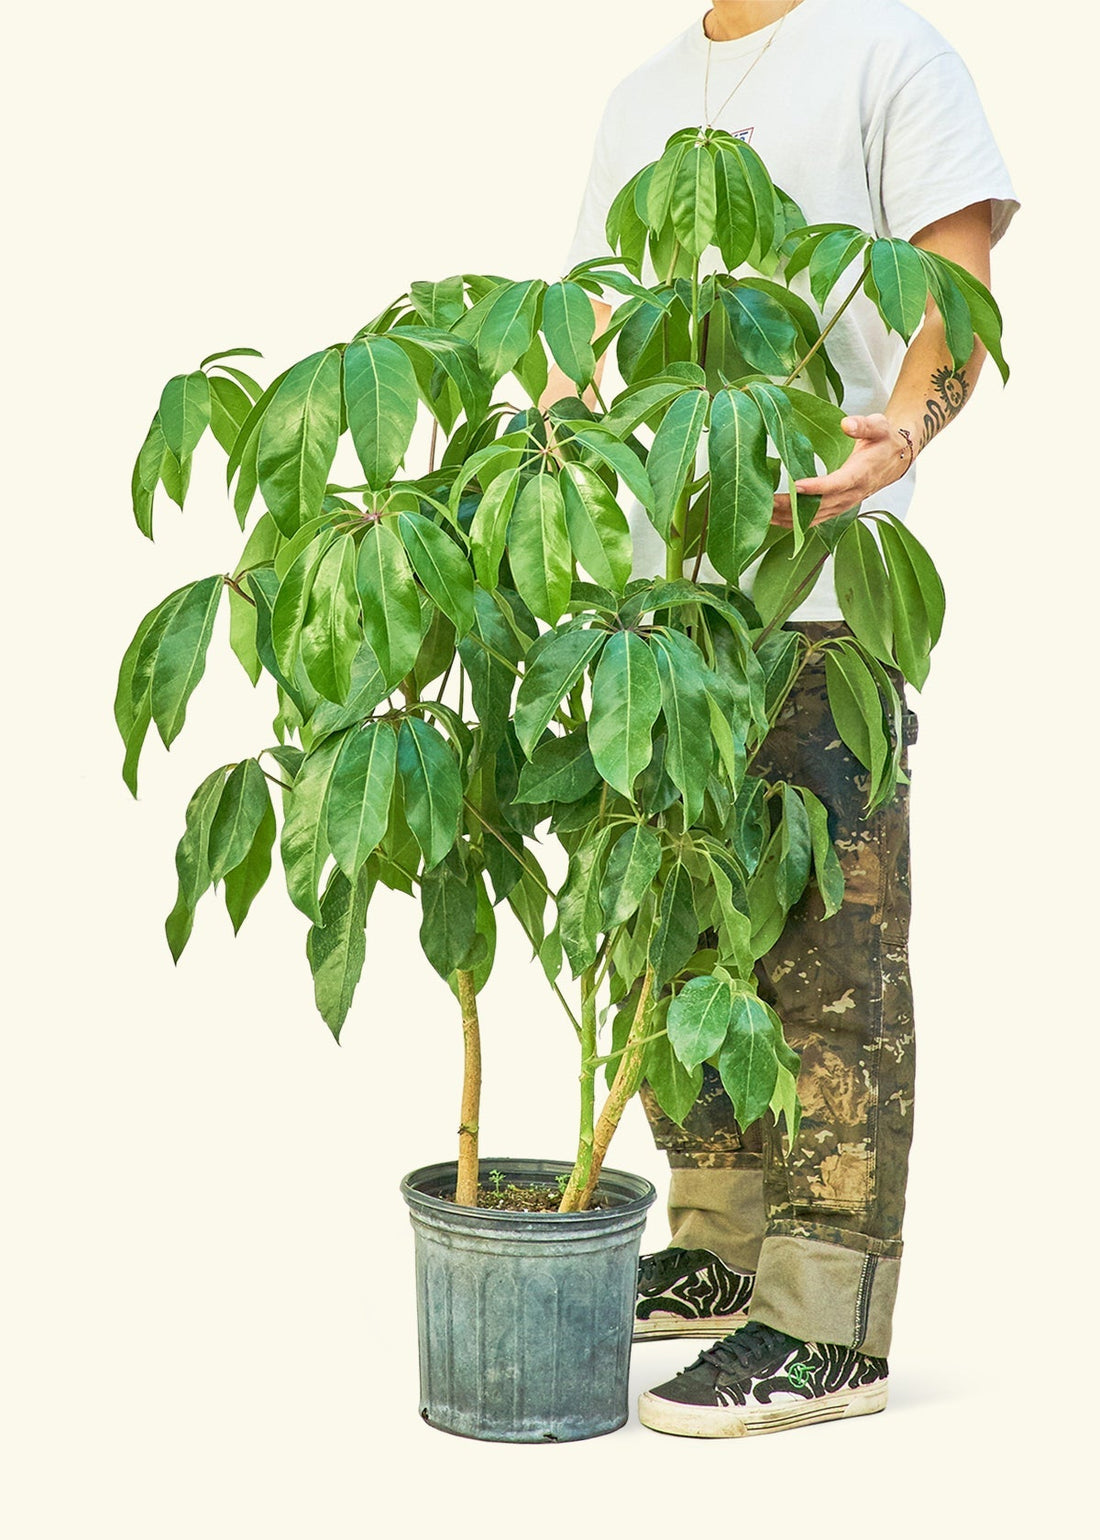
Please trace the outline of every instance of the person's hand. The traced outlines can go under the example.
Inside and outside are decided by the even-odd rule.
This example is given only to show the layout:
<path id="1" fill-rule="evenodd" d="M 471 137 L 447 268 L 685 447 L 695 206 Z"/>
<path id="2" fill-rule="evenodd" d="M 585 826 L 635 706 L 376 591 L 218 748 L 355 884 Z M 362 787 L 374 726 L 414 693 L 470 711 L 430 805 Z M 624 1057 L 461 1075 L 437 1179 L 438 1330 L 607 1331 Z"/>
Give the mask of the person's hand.
<path id="1" fill-rule="evenodd" d="M 815 525 L 836 517 L 869 498 L 907 473 L 912 458 L 905 438 L 883 413 L 866 416 L 848 416 L 839 425 L 855 442 L 849 458 L 837 471 L 821 477 L 801 479 L 795 482 L 796 493 L 821 497 L 821 504 L 811 524 Z M 789 495 L 776 494 L 771 523 L 787 528 L 793 525 Z"/>

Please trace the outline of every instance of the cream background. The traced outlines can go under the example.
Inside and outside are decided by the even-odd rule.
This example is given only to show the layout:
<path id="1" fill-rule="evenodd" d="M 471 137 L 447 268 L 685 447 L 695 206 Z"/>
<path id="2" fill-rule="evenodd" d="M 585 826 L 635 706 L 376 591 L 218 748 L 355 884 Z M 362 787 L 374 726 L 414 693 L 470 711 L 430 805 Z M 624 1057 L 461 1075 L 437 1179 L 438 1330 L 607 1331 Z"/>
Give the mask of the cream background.
<path id="1" fill-rule="evenodd" d="M 417 1418 L 410 1228 L 396 1186 L 406 1169 L 449 1156 L 457 1113 L 458 1033 L 449 993 L 419 959 L 408 901 L 379 902 L 368 930 L 368 972 L 339 1050 L 314 1012 L 302 920 L 273 881 L 234 943 L 223 911 L 207 899 L 178 972 L 162 939 L 185 798 L 212 766 L 271 742 L 269 698 L 254 696 L 221 635 L 173 754 L 149 746 L 138 804 L 123 789 L 110 706 L 118 660 L 142 613 L 179 583 L 225 567 L 239 540 L 207 446 L 185 517 L 161 503 L 152 547 L 128 515 L 129 470 L 164 380 L 214 350 L 246 342 L 265 351 L 264 376 L 358 326 L 415 277 L 478 269 L 550 276 L 573 227 L 598 113 L 611 84 L 702 12 L 695 0 L 561 0 L 553 7 L 422 0 L 415 6 L 196 0 L 186 8 L 108 1 L 20 15 L 8 28 L 4 87 L 9 213 L 5 388 L 6 862 L 3 1216 L 0 1523 L 11 1540 L 349 1540 L 369 1533 L 474 1536 L 782 1531 L 1017 1534 L 1084 1514 L 1082 1409 L 1092 1401 L 1095 1225 L 1084 1137 L 1091 1123 L 1091 981 L 1092 688 L 1085 617 L 1094 606 L 1087 307 L 1074 312 L 1063 222 L 1084 220 L 1080 166 L 1091 126 L 1093 23 L 1061 5 L 1034 31 L 994 0 L 920 5 L 971 64 L 1025 207 L 995 259 L 1015 378 L 1004 395 L 991 372 L 965 416 L 926 456 L 912 525 L 933 550 L 949 588 L 949 623 L 923 700 L 913 799 L 920 1096 L 889 1415 L 735 1446 L 658 1438 L 632 1424 L 613 1438 L 550 1450 L 478 1445 L 431 1432 Z M 575 1065 L 570 1032 L 517 948 L 505 954 L 486 997 L 485 1152 L 561 1156 L 571 1146 Z M 614 1147 L 614 1164 L 662 1174 L 637 1106 Z M 677 1342 L 637 1350 L 635 1389 L 663 1380 L 692 1355 Z M 1044 345 L 1039 283 L 1053 269 L 1057 341 Z"/>

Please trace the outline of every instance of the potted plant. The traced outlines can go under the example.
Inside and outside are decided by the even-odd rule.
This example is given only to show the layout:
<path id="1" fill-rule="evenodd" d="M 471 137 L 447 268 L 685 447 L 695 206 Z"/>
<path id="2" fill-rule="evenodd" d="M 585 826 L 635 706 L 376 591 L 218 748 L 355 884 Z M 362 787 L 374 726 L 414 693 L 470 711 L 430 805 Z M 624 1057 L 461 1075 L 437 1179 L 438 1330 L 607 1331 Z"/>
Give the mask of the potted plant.
<path id="1" fill-rule="evenodd" d="M 810 652 L 823 651 L 836 729 L 869 772 L 869 808 L 893 797 L 902 769 L 898 676 L 920 688 L 943 617 L 943 590 L 927 553 L 891 515 L 857 511 L 813 527 L 814 500 L 792 496 L 793 529 L 770 524 L 778 479 L 837 467 L 849 450 L 827 338 L 841 311 L 862 290 L 906 340 L 934 302 L 960 367 L 978 335 L 1002 368 L 999 313 L 985 288 L 947 260 L 843 226 L 809 227 L 748 146 L 720 131 L 685 129 L 621 191 L 608 217 L 609 257 L 583 264 L 559 283 L 465 274 L 413 285 L 349 340 L 309 355 L 263 387 L 239 364 L 253 349 L 214 354 L 166 385 L 133 472 L 134 517 L 150 538 L 157 487 L 183 507 L 192 456 L 208 426 L 223 451 L 239 525 L 262 503 L 235 567 L 179 588 L 144 617 L 121 665 L 116 707 L 131 792 L 150 722 L 170 746 L 202 673 L 219 602 L 227 594 L 231 646 L 253 683 L 269 675 L 277 700 L 273 746 L 207 776 L 190 801 L 176 858 L 180 892 L 165 929 L 178 961 L 201 896 L 219 884 L 235 930 L 270 873 L 277 834 L 289 897 L 311 922 L 306 945 L 319 1010 L 338 1040 L 364 964 L 366 910 L 380 887 L 419 896 L 421 949 L 454 992 L 466 1050 L 457 1161 L 412 1172 L 402 1185 L 417 1232 L 423 1414 L 435 1425 L 481 1437 L 524 1440 L 587 1437 L 623 1423 L 636 1256 L 651 1184 L 604 1167 L 610 1137 L 644 1077 L 664 1112 L 681 1122 L 698 1094 L 704 1062 L 716 1067 L 744 1127 L 767 1114 L 798 1128 L 797 1062 L 752 973 L 810 881 L 834 913 L 844 886 L 824 807 L 811 791 L 752 773 L 773 722 Z M 479 995 L 494 963 L 496 906 L 508 904 L 577 1036 L 581 1066 L 577 1156 L 572 1163 L 479 1160 Z M 831 551 L 851 638 L 811 644 L 781 625 L 811 589 Z M 665 574 L 634 580 L 624 492 L 641 502 L 666 547 Z M 614 344 L 626 389 L 608 404 L 595 385 L 598 355 Z M 554 893 L 537 852 L 551 835 L 568 853 L 568 877 Z M 421 411 L 432 417 L 428 465 L 409 475 L 409 447 Z M 362 471 L 354 485 L 333 484 L 333 461 L 347 432 Z M 549 355 L 578 389 L 543 413 Z M 624 299 L 598 339 L 589 294 L 610 289 Z M 493 399 L 506 375 L 518 382 L 529 408 Z M 499 1206 L 508 1187 L 525 1189 L 516 1212 Z M 762 557 L 749 601 L 739 580 Z M 724 581 L 699 582 L 704 556 Z M 791 287 L 804 272 L 814 304 Z M 724 270 L 702 272 L 715 247 Z"/>

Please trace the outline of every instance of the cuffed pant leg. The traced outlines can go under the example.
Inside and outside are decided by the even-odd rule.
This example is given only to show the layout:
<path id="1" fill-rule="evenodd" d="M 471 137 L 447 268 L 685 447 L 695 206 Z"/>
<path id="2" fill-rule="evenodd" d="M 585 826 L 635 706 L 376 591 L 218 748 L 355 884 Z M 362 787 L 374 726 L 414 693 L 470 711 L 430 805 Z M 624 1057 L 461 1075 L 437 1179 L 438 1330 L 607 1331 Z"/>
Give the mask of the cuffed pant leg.
<path id="1" fill-rule="evenodd" d="M 749 1316 L 805 1341 L 845 1344 L 874 1357 L 887 1357 L 891 1343 L 892 1319 L 900 1266 L 900 1247 L 855 1233 L 821 1226 L 772 1224 L 763 1242 Z"/>
<path id="2" fill-rule="evenodd" d="M 668 1209 L 672 1245 L 689 1249 L 705 1249 L 715 1254 L 729 1267 L 741 1272 L 755 1272 L 761 1251 L 765 1215 L 762 1171 L 759 1162 L 755 1168 L 703 1169 L 696 1166 L 673 1167 L 671 1174 Z"/>

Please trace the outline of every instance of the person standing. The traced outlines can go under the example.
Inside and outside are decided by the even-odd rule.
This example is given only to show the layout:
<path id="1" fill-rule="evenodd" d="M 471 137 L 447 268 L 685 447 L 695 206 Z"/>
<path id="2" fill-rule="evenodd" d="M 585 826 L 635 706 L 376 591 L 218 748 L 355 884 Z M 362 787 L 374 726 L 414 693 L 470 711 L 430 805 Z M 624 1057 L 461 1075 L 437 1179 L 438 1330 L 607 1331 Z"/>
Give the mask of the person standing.
<path id="1" fill-rule="evenodd" d="M 841 744 L 829 711 L 820 652 L 798 678 L 757 773 L 810 787 L 828 806 L 847 885 L 842 910 L 826 922 L 816 889 L 794 906 L 780 941 L 758 965 L 758 991 L 778 1012 L 801 1062 L 802 1127 L 789 1149 L 771 1117 L 742 1130 L 717 1075 L 707 1067 L 700 1097 L 680 1128 L 641 1091 L 657 1143 L 670 1159 L 670 1247 L 641 1260 L 635 1338 L 718 1337 L 683 1373 L 641 1396 L 640 1420 L 657 1431 L 707 1438 L 769 1432 L 884 1408 L 913 1110 L 913 1011 L 908 966 L 909 887 L 908 786 L 869 819 L 863 816 L 865 772 Z M 659 157 L 671 133 L 696 124 L 724 129 L 749 142 L 810 223 L 842 222 L 945 255 L 989 284 L 990 252 L 1020 207 L 973 82 L 957 51 L 902 0 L 717 0 L 710 9 L 614 88 L 602 116 L 566 269 L 608 251 L 604 223 L 614 195 L 640 168 Z M 985 355 L 980 344 L 962 369 L 953 366 L 938 313 L 931 308 L 908 348 L 885 328 L 870 301 L 860 294 L 830 335 L 830 352 L 843 380 L 851 454 L 837 472 L 797 482 L 797 491 L 821 497 L 817 523 L 865 502 L 904 518 L 914 492 L 916 459 L 959 413 L 975 388 Z M 786 624 L 811 640 L 848 635 L 828 563 L 813 592 Z M 664 548 L 637 503 L 630 509 L 637 577 L 661 572 Z M 543 398 L 544 407 L 575 388 L 555 369 Z M 902 692 L 905 751 L 916 737 L 916 719 Z M 775 498 L 773 523 L 791 526 L 789 498 Z M 598 330 L 606 325 L 612 306 L 593 300 Z M 703 581 L 722 581 L 705 563 Z"/>

